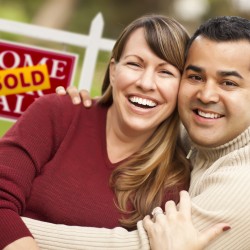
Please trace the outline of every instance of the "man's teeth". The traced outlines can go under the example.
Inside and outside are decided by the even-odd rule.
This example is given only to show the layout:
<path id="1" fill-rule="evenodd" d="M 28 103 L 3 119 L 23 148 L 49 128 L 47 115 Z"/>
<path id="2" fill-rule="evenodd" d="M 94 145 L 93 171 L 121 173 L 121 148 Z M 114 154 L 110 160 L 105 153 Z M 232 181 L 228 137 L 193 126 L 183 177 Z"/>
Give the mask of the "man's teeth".
<path id="1" fill-rule="evenodd" d="M 157 104 L 151 100 L 146 99 L 138 97 L 130 97 L 129 99 L 132 103 L 137 104 L 138 104 L 151 107 L 155 107 Z"/>
<path id="2" fill-rule="evenodd" d="M 220 118 L 221 116 L 221 115 L 213 113 L 206 113 L 202 111 L 198 110 L 198 115 L 203 117 L 213 119 Z"/>

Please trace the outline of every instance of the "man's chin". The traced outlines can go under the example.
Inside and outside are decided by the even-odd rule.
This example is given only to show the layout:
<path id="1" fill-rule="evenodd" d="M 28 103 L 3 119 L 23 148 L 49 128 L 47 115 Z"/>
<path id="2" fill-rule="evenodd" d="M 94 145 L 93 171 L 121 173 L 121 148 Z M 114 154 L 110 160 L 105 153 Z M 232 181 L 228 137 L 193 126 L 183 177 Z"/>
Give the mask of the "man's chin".
<path id="1" fill-rule="evenodd" d="M 219 139 L 214 136 L 199 136 L 195 135 L 195 136 L 190 135 L 190 138 L 194 144 L 195 143 L 198 146 L 202 147 L 213 148 L 219 146 L 220 144 L 218 140 Z"/>

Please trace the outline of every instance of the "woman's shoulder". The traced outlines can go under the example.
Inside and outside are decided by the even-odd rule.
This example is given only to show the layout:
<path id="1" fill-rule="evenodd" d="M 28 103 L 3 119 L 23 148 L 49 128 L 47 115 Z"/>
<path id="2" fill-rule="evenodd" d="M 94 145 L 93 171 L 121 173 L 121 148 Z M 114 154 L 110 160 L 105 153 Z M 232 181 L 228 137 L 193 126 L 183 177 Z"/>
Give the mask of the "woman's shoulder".
<path id="1" fill-rule="evenodd" d="M 36 99 L 34 103 L 30 106 L 32 107 L 36 109 L 38 109 L 37 108 L 41 110 L 45 109 L 50 112 L 54 113 L 55 112 L 60 112 L 61 115 L 66 115 L 68 112 L 69 114 L 71 113 L 79 109 L 80 109 L 80 105 L 74 105 L 71 100 L 71 99 L 68 95 L 62 96 L 52 93 L 54 94 L 48 94 L 40 97 Z"/>
<path id="2" fill-rule="evenodd" d="M 78 122 L 86 119 L 91 120 L 99 121 L 101 120 L 105 120 L 106 115 L 108 108 L 99 104 L 96 100 L 92 100 L 92 106 L 89 108 L 84 107 L 84 105 L 80 104 L 74 105 L 69 95 L 62 96 L 55 94 L 49 94 L 39 98 L 34 102 L 37 104 L 32 105 L 33 113 L 36 112 L 40 113 L 42 112 L 54 120 L 60 120 L 61 122 L 65 122 L 69 121 L 78 120 Z"/>

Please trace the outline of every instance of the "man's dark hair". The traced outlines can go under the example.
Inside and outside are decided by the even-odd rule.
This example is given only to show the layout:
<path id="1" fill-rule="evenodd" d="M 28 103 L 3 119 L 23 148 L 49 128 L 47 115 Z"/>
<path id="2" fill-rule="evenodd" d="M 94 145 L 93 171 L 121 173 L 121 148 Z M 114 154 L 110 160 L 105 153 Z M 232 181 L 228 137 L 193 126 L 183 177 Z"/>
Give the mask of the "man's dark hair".
<path id="1" fill-rule="evenodd" d="M 189 42 L 186 51 L 186 55 L 194 40 L 199 36 L 202 36 L 210 40 L 216 41 L 219 42 L 243 40 L 248 40 L 250 43 L 250 20 L 241 17 L 235 16 L 221 16 L 219 17 L 211 18 L 204 23 L 200 25 L 200 26 L 195 32 L 192 36 Z"/>

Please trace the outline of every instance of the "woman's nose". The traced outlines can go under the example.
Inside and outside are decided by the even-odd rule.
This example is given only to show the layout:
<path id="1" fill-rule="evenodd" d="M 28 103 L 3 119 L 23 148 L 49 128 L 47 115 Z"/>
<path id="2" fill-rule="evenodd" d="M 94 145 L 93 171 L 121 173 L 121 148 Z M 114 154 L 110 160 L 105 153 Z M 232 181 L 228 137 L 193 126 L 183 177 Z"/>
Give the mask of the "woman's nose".
<path id="1" fill-rule="evenodd" d="M 144 90 L 148 91 L 153 90 L 157 89 L 156 88 L 155 75 L 153 71 L 154 70 L 147 69 L 149 70 L 144 70 L 138 80 L 136 84 L 137 84 L 137 86 Z"/>

